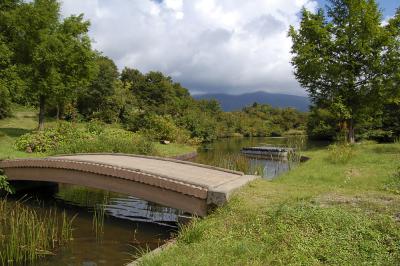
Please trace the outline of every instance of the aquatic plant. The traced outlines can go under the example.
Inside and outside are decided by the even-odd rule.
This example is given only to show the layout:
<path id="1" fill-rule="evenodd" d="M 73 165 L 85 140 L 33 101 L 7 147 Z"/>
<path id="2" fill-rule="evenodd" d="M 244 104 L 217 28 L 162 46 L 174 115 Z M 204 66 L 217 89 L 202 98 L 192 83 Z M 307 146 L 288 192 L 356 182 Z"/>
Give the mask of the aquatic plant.
<path id="1" fill-rule="evenodd" d="M 106 212 L 106 203 L 110 201 L 107 195 L 104 195 L 103 202 L 102 204 L 98 204 L 94 207 L 93 212 L 92 227 L 98 240 L 103 236 L 104 232 L 104 223 Z"/>
<path id="2" fill-rule="evenodd" d="M 288 166 L 289 170 L 298 165 L 301 161 L 302 156 L 302 152 L 305 146 L 306 142 L 306 136 L 302 135 L 300 136 L 296 136 L 287 138 L 286 143 L 286 147 L 289 148 L 288 153 L 287 159 L 288 161 Z"/>
<path id="3" fill-rule="evenodd" d="M 32 208 L 27 207 L 20 202 L 8 202 L 7 199 L 0 199 L 0 265 L 23 265 L 36 260 L 47 255 L 53 254 L 54 249 L 66 243 L 72 239 L 72 225 L 73 219 L 69 220 L 64 212 L 60 215 L 54 208 L 41 214 Z"/>
<path id="4" fill-rule="evenodd" d="M 257 161 L 253 164 L 251 164 L 251 159 L 241 154 L 226 154 L 228 155 L 215 156 L 213 161 L 207 162 L 207 163 L 215 166 L 231 170 L 243 172 L 243 173 L 251 175 L 258 175 L 263 176 L 264 174 L 264 166 L 259 163 L 257 163 Z"/>

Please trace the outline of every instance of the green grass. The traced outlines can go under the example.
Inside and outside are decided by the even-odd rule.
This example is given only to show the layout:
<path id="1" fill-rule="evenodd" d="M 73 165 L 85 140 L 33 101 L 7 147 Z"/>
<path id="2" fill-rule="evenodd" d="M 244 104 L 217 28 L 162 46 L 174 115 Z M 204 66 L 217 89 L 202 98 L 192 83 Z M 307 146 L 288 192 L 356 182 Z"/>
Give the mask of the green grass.
<path id="1" fill-rule="evenodd" d="M 256 180 L 239 191 L 229 203 L 204 219 L 198 219 L 181 230 L 177 239 L 177 244 L 158 254 L 145 256 L 141 262 L 142 265 L 323 265 L 399 265 L 400 257 L 400 195 L 389 188 L 398 187 L 399 164 L 400 160 L 399 144 L 369 144 L 353 146 L 352 156 L 348 160 L 332 161 L 332 152 L 327 149 L 314 150 L 304 154 L 312 158 L 295 169 L 272 181 Z"/>
<path id="2" fill-rule="evenodd" d="M 171 157 L 179 155 L 187 154 L 196 151 L 195 147 L 182 144 L 172 143 L 166 145 L 158 143 L 155 143 L 155 148 L 159 156 L 167 157 Z"/>
<path id="3" fill-rule="evenodd" d="M 37 110 L 18 106 L 14 108 L 14 116 L 6 119 L 0 120 L 0 159 L 15 158 L 38 157 L 43 157 L 49 154 L 41 153 L 28 153 L 15 149 L 14 144 L 17 138 L 27 133 L 31 132 L 37 128 Z M 158 143 L 155 143 L 155 155 L 166 157 L 170 157 L 193 152 L 197 149 L 192 146 L 177 144 L 162 145 Z M 48 120 L 45 127 L 52 127 L 56 125 L 56 121 L 52 120 Z M 77 128 L 85 128 L 85 123 L 78 123 Z M 108 128 L 118 128 L 118 125 L 104 125 Z"/>

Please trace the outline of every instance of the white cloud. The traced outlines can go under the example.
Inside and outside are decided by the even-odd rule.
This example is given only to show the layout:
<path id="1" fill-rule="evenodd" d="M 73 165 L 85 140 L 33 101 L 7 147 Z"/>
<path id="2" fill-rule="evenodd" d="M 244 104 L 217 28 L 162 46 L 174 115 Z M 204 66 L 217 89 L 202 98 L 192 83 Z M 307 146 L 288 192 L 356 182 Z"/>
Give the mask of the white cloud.
<path id="1" fill-rule="evenodd" d="M 112 0 L 64 0 L 62 6 L 63 15 L 84 13 L 91 22 L 90 36 L 94 41 L 94 47 L 113 59 L 121 69 L 125 66 L 136 68 L 143 72 L 158 70 L 170 75 L 193 92 L 215 92 L 238 93 L 260 90 L 296 94 L 304 93 L 294 78 L 290 61 L 290 52 L 291 42 L 287 35 L 289 25 L 299 25 L 298 13 L 303 6 L 314 10 L 318 4 L 313 0 L 254 0 L 250 1 L 230 0 Z"/>

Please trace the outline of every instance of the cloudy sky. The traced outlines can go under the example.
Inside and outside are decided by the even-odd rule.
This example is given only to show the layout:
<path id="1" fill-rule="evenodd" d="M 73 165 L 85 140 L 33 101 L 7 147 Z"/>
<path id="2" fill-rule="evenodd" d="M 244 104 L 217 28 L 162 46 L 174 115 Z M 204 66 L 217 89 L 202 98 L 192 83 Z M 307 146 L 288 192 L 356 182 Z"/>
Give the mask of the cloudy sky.
<path id="1" fill-rule="evenodd" d="M 293 77 L 290 61 L 290 52 L 291 42 L 287 35 L 289 25 L 299 25 L 298 13 L 303 5 L 311 11 L 324 4 L 324 0 L 253 0 L 249 1 L 237 0 L 86 0 L 62 0 L 62 11 L 63 15 L 84 13 L 86 19 L 91 21 L 90 35 L 93 40 L 93 47 L 113 59 L 121 70 L 126 66 L 145 72 L 157 70 L 171 76 L 176 81 L 180 82 L 193 93 L 226 93 L 235 94 L 262 90 L 267 91 L 301 95 L 306 94 Z M 385 17 L 393 16 L 397 0 L 380 0 Z"/>

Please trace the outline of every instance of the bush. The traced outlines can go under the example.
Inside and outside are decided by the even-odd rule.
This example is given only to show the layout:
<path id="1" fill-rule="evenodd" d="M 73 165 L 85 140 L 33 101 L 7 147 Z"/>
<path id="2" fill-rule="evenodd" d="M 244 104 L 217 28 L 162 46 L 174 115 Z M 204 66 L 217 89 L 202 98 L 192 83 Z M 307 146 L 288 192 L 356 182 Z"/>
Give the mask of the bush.
<path id="1" fill-rule="evenodd" d="M 92 137 L 90 133 L 78 129 L 74 124 L 67 122 L 59 122 L 55 128 L 49 128 L 42 131 L 35 131 L 35 132 L 26 134 L 18 138 L 15 143 L 15 146 L 17 150 L 29 152 L 37 152 L 42 153 L 50 151 L 56 149 L 56 147 L 64 143 L 79 140 L 84 140 L 88 139 Z"/>
<path id="2" fill-rule="evenodd" d="M 352 145 L 348 144 L 334 144 L 329 146 L 328 151 L 329 149 L 329 153 L 328 158 L 330 162 L 335 163 L 347 163 L 354 155 L 354 149 Z"/>
<path id="3" fill-rule="evenodd" d="M 98 138 L 95 138 L 87 140 L 82 140 L 80 139 L 76 141 L 61 144 L 61 145 L 54 149 L 52 153 L 57 154 L 91 153 L 101 152 L 114 153 L 141 154 L 148 155 L 154 154 L 155 151 L 153 143 L 149 141 L 140 135 L 136 135 L 128 138 L 118 135 L 101 134 Z"/>
<path id="4" fill-rule="evenodd" d="M 187 143 L 191 143 L 190 133 L 188 130 L 178 127 L 173 120 L 171 116 L 162 116 L 154 114 L 149 114 L 143 115 L 132 116 L 132 119 L 129 124 L 129 129 L 138 132 L 144 136 L 155 141 L 166 140 L 176 143 L 180 143 L 184 144 Z"/>
<path id="5" fill-rule="evenodd" d="M 122 129 L 107 129 L 103 127 L 101 122 L 94 121 L 86 125 L 85 129 L 77 128 L 74 124 L 66 122 L 60 123 L 55 127 L 23 135 L 16 141 L 15 145 L 18 150 L 30 152 L 48 152 L 52 154 L 87 153 L 94 152 L 134 153 L 136 154 L 154 154 L 154 148 L 153 143 L 146 139 L 142 136 Z"/>
<path id="6" fill-rule="evenodd" d="M 140 130 L 144 135 L 156 141 L 161 140 L 167 140 L 173 142 L 177 142 L 177 139 L 181 130 L 177 127 L 171 117 L 167 116 L 152 115 L 147 117 L 146 124 L 144 128 Z"/>
<path id="7" fill-rule="evenodd" d="M 99 135 L 104 132 L 104 130 L 105 124 L 101 121 L 97 120 L 93 119 L 95 120 L 92 120 L 86 124 L 86 128 L 88 132 L 95 135 Z"/>

